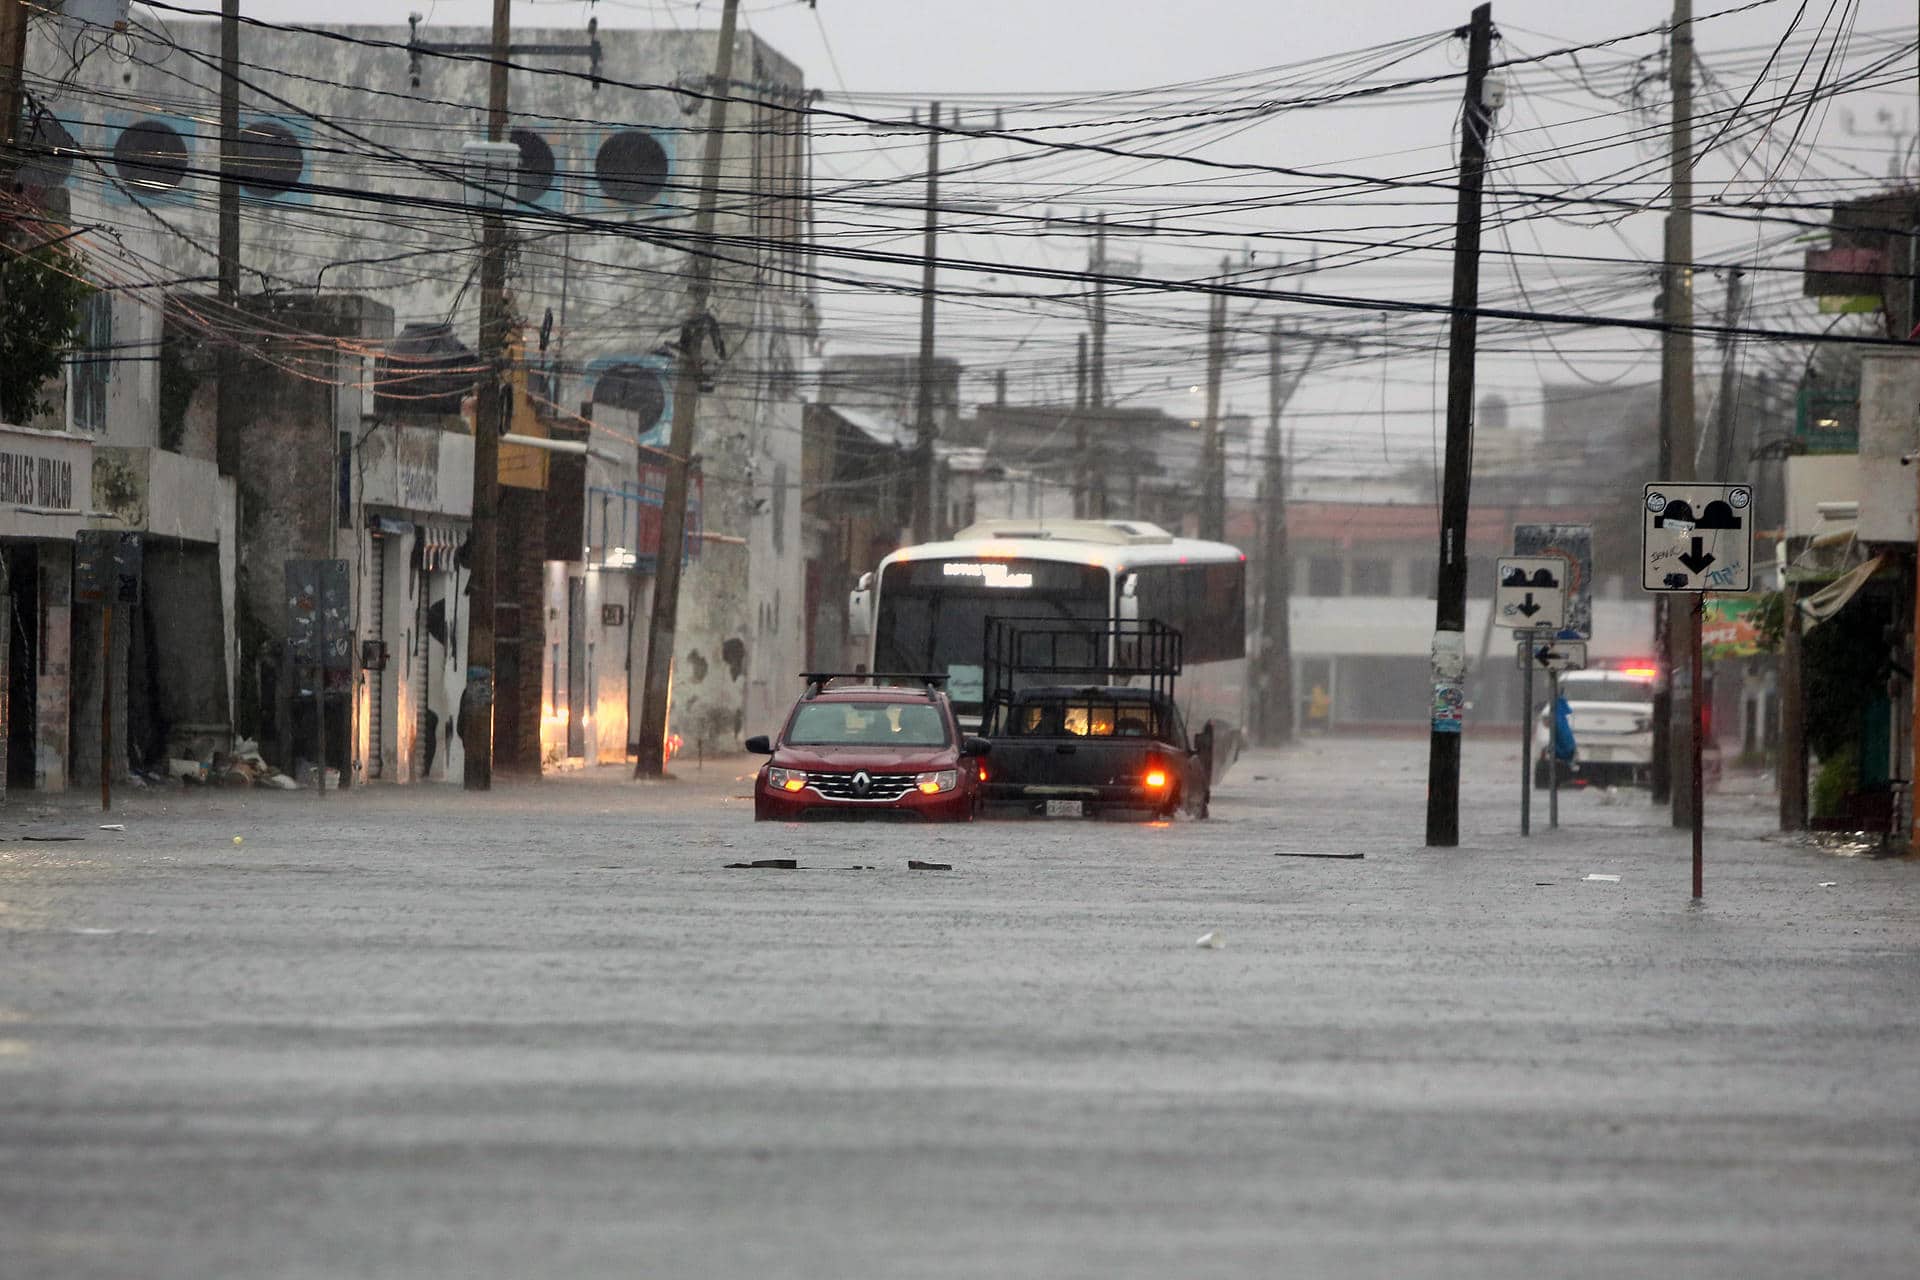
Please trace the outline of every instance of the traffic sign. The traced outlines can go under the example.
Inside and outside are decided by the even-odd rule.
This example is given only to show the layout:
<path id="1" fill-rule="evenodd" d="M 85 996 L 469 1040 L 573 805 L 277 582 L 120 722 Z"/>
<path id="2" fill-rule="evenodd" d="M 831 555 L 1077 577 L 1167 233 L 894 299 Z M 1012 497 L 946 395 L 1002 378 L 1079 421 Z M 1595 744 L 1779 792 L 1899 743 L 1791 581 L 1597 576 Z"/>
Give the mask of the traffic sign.
<path id="1" fill-rule="evenodd" d="M 1751 587 L 1753 490 L 1745 485 L 1658 482 L 1645 486 L 1642 510 L 1643 589 L 1656 592 L 1748 591 Z"/>
<path id="2" fill-rule="evenodd" d="M 1562 630 L 1576 631 L 1581 639 L 1592 635 L 1591 587 L 1593 576 L 1593 533 L 1591 524 L 1522 523 L 1514 525 L 1512 551 L 1515 556 L 1553 556 L 1564 560 L 1563 591 L 1565 603 Z"/>
<path id="3" fill-rule="evenodd" d="M 1520 629 L 1558 629 L 1563 623 L 1566 562 L 1558 556 L 1515 556 L 1498 558 L 1495 618 L 1496 625 Z"/>
<path id="4" fill-rule="evenodd" d="M 1516 668 L 1554 672 L 1585 669 L 1587 642 L 1542 638 L 1519 637 L 1519 642 L 1516 646 Z"/>

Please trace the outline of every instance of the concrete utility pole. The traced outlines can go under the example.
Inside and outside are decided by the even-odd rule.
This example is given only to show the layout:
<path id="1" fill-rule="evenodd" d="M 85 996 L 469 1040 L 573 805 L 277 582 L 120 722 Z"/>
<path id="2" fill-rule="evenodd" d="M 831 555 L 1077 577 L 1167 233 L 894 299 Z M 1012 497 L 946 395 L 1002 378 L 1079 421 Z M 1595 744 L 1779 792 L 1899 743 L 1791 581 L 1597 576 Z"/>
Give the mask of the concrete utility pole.
<path id="1" fill-rule="evenodd" d="M 218 297 L 222 316 L 229 325 L 237 321 L 240 286 L 240 211 L 238 161 L 239 110 L 238 102 L 239 0 L 222 0 L 220 34 L 220 172 L 218 194 Z M 216 415 L 216 451 L 227 471 L 237 469 L 238 423 L 240 364 L 232 337 L 217 344 Z"/>
<path id="2" fill-rule="evenodd" d="M 1731 480 L 1736 424 L 1735 408 L 1739 393 L 1736 338 L 1729 332 L 1722 335 L 1720 380 L 1714 415 L 1714 468 L 1710 475 L 1717 480 Z M 1743 269 L 1731 266 L 1728 271 L 1725 305 L 1722 322 L 1724 328 L 1731 330 L 1741 319 Z"/>
<path id="3" fill-rule="evenodd" d="M 1672 109 L 1670 145 L 1670 211 L 1666 222 L 1661 449 L 1660 480 L 1687 483 L 1695 478 L 1696 439 L 1693 342 L 1692 134 L 1692 0 L 1674 0 L 1669 63 Z M 1699 726 L 1696 711 L 1701 691 L 1692 688 L 1697 629 L 1675 612 L 1692 602 L 1662 609 L 1668 686 L 1666 776 L 1672 826 L 1692 828 L 1693 804 L 1690 774 Z"/>
<path id="4" fill-rule="evenodd" d="M 1294 700 L 1291 676 L 1290 607 L 1292 576 L 1287 523 L 1287 477 L 1279 423 L 1283 402 L 1280 322 L 1275 320 L 1269 332 L 1269 421 L 1266 434 L 1265 504 L 1266 524 L 1262 558 L 1264 564 L 1261 629 L 1262 707 L 1261 739 L 1264 745 L 1285 745 L 1293 740 Z"/>
<path id="5" fill-rule="evenodd" d="M 1202 502 L 1199 537 L 1220 542 L 1225 537 L 1225 444 L 1221 416 L 1221 389 L 1225 357 L 1226 298 L 1224 292 L 1210 295 L 1206 383 L 1206 411 L 1203 446 Z M 1230 259 L 1223 257 L 1221 265 L 1222 284 L 1231 269 Z"/>
<path id="6" fill-rule="evenodd" d="M 704 348 L 713 322 L 708 310 L 714 260 L 704 251 L 712 240 L 732 71 L 738 0 L 725 0 L 714 76 L 715 88 L 709 113 L 700 196 L 693 239 L 696 251 L 690 263 L 686 318 L 683 323 L 669 440 L 653 610 L 650 617 L 642 712 L 635 777 L 659 777 L 665 773 L 668 699 L 676 634 L 690 472 L 699 398 L 704 375 Z"/>
<path id="7" fill-rule="evenodd" d="M 1464 638 L 1468 565 L 1467 533 L 1471 471 L 1478 297 L 1478 265 L 1485 152 L 1492 119 L 1484 95 L 1493 35 L 1490 2 L 1474 8 L 1469 25 L 1458 32 L 1468 39 L 1468 65 L 1462 113 L 1462 136 L 1450 326 L 1446 438 L 1436 594 L 1436 627 L 1431 650 L 1433 698 L 1425 843 L 1429 847 L 1455 847 L 1458 843 L 1460 766 L 1466 656 Z"/>
<path id="8" fill-rule="evenodd" d="M 21 126 L 24 97 L 23 87 L 25 48 L 30 11 L 27 0 L 0 0 L 0 180 L 11 175 L 18 163 L 19 147 L 25 140 Z"/>
<path id="9" fill-rule="evenodd" d="M 1092 300 L 1092 337 L 1088 404 L 1097 409 L 1106 407 L 1106 292 L 1104 279 L 1107 268 L 1105 213 L 1096 215 L 1095 239 L 1090 267 L 1094 276 Z"/>
<path id="10" fill-rule="evenodd" d="M 928 123 L 928 169 L 925 187 L 925 213 L 919 347 L 917 365 L 916 432 L 914 471 L 913 539 L 917 543 L 929 542 L 935 537 L 936 469 L 933 443 L 936 435 L 933 401 L 935 334 L 935 295 L 938 219 L 939 149 L 941 122 L 941 104 L 931 102 Z"/>
<path id="11" fill-rule="evenodd" d="M 503 365 L 508 325 L 505 300 L 507 236 L 503 211 L 483 192 L 480 318 L 471 510 L 467 679 L 460 726 L 464 750 L 463 785 L 468 790 L 490 790 L 493 759 L 493 715 L 497 580 L 498 449 L 504 408 Z M 502 143 L 506 137 L 510 43 L 510 0 L 494 0 L 489 78 L 488 141 Z"/>

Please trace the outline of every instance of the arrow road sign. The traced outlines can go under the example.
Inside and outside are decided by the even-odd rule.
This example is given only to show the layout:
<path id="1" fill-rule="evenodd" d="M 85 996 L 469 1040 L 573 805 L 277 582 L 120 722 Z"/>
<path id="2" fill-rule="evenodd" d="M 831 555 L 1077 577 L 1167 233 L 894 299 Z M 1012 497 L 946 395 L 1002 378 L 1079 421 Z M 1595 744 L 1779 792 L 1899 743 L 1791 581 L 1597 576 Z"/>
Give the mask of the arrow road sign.
<path id="1" fill-rule="evenodd" d="M 1522 629 L 1558 629 L 1564 620 L 1566 560 L 1556 556 L 1500 557 L 1497 562 L 1497 587 L 1494 608 L 1496 625 Z"/>
<path id="2" fill-rule="evenodd" d="M 1559 671 L 1585 669 L 1587 644 L 1583 641 L 1573 641 L 1518 637 L 1519 641 L 1516 647 L 1516 668 L 1523 669 L 1529 666 L 1538 671 Z"/>
<path id="3" fill-rule="evenodd" d="M 1645 486 L 1643 501 L 1643 589 L 1658 592 L 1745 591 L 1751 588 L 1753 497 L 1750 486 L 1706 483 L 1656 483 Z"/>

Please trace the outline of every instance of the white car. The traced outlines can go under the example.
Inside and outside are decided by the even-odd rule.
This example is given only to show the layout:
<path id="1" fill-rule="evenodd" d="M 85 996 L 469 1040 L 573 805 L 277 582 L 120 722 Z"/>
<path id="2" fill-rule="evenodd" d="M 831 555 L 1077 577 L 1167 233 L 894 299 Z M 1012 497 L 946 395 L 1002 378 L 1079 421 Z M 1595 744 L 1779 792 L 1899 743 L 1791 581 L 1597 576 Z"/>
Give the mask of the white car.
<path id="1" fill-rule="evenodd" d="M 1649 781 L 1653 757 L 1654 692 L 1657 672 L 1653 667 L 1568 671 L 1559 678 L 1560 696 L 1567 701 L 1576 754 L 1572 763 L 1560 765 L 1561 780 L 1612 785 L 1622 783 L 1643 784 Z M 1552 764 L 1552 708 L 1550 703 L 1540 711 L 1534 730 L 1534 783 L 1540 787 L 1548 786 Z"/>

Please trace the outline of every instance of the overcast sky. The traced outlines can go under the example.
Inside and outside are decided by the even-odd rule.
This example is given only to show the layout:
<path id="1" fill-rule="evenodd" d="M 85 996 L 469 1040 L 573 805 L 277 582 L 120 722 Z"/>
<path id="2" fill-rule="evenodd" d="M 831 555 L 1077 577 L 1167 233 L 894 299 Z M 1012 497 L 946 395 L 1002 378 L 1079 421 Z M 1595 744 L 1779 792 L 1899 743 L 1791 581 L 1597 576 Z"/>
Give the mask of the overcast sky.
<path id="1" fill-rule="evenodd" d="M 1260 0 L 976 0 L 964 5 L 906 0 L 747 0 L 743 23 L 798 64 L 830 106 L 888 119 L 931 97 L 981 108 L 961 123 L 985 128 L 1000 107 L 1008 132 L 1052 128 L 1050 137 L 1115 139 L 1122 148 L 1314 170 L 1448 180 L 1457 141 L 1458 82 L 1173 136 L 1157 132 L 1181 108 L 1323 89 L 1353 75 L 1365 83 L 1457 73 L 1465 47 L 1445 34 L 1468 18 L 1469 6 L 1398 0 L 1303 4 Z M 1179 162 L 1035 154 L 1004 141 L 952 141 L 942 167 L 987 166 L 942 188 L 955 200 L 989 201 L 1023 219 L 1019 237 L 964 233 L 1002 223 L 956 217 L 941 256 L 1084 268 L 1089 238 L 1071 225 L 1050 236 L 1027 234 L 1040 216 L 1101 212 L 1136 229 L 1114 239 L 1113 256 L 1160 280 L 1214 276 L 1225 252 L 1239 271 L 1319 254 L 1344 266 L 1275 282 L 1287 288 L 1370 298 L 1445 301 L 1452 193 L 1372 191 L 1310 201 L 1309 184 L 1276 176 L 1210 173 Z M 1658 255 L 1659 215 L 1607 208 L 1537 209 L 1514 193 L 1573 189 L 1650 205 L 1662 197 L 1665 99 L 1660 37 L 1645 35 L 1516 69 L 1493 149 L 1508 224 L 1488 231 L 1482 300 L 1517 309 L 1646 317 L 1656 284 L 1645 261 Z M 1913 0 L 1777 0 L 1722 17 L 1742 0 L 1695 0 L 1705 102 L 1747 103 L 1748 135 L 1729 139 L 1700 166 L 1702 199 L 1819 203 L 1880 186 L 1914 119 Z M 1265 326 L 1336 336 L 1288 409 L 1305 453 L 1359 466 L 1425 457 L 1443 396 L 1445 319 L 1327 311 L 1299 303 L 1235 303 L 1236 353 L 1226 392 L 1229 407 L 1265 419 Z M 1085 324 L 1070 295 L 988 275 L 947 272 L 942 279 L 987 296 L 941 303 L 941 348 L 979 373 L 963 393 L 986 400 L 993 368 L 1006 369 L 1014 398 L 1070 398 L 1072 338 Z M 1530 325 L 1487 334 L 1479 385 L 1511 400 L 1516 423 L 1531 425 L 1542 381 L 1632 382 L 1658 376 L 1650 334 Z M 1113 394 L 1184 411 L 1203 373 L 1205 298 L 1160 294 L 1116 303 Z M 1699 220 L 1697 260 L 1752 264 L 1756 325 L 1799 330 L 1824 324 L 1784 270 L 1802 251 L 1791 223 Z M 1671 11 L 1666 3 L 1515 0 L 1494 5 L 1502 57 L 1528 57 L 1657 28 Z M 816 187 L 890 180 L 910 199 L 924 165 L 915 138 L 819 138 Z M 606 26 L 715 27 L 718 0 L 617 3 L 516 3 L 515 27 L 579 27 L 592 14 Z M 912 348 L 913 300 L 835 292 L 824 299 L 828 351 Z M 429 27 L 486 24 L 492 11 L 484 0 L 420 3 Z M 325 21 L 405 22 L 405 8 L 366 0 L 333 0 Z M 246 15 L 295 23 L 317 19 L 309 0 L 242 0 Z M 917 253 L 915 217 L 867 228 L 860 242 Z M 1836 83 L 1884 63 L 1864 89 L 1781 102 L 1782 95 Z M 1351 245 L 1383 240 L 1425 225 L 1418 251 L 1384 256 Z M 1710 272 L 1698 281 L 1701 314 L 1717 313 L 1724 286 Z M 1082 91 L 1118 94 L 1100 113 L 1067 102 Z M 1699 368 L 1710 375 L 1718 357 L 1703 341 Z M 1141 235 L 1146 218 L 1170 229 Z M 1219 92 L 1195 85 L 1225 76 Z"/>

